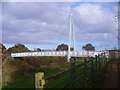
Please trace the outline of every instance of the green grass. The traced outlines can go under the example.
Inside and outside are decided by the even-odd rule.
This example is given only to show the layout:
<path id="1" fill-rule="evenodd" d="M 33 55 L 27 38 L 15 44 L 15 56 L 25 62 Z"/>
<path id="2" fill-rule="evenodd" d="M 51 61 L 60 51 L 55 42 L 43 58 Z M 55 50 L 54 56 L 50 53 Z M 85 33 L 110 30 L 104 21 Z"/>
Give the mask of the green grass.
<path id="1" fill-rule="evenodd" d="M 3 89 L 12 88 L 35 88 L 35 79 L 33 75 L 32 78 L 21 80 L 16 82 L 12 84 L 6 85 L 8 86 L 3 87 Z M 62 66 L 60 68 L 56 69 L 52 69 L 47 72 L 45 72 L 45 77 L 43 78 L 46 78 L 57 73 L 65 70 L 69 68 L 70 67 L 70 63 L 66 63 L 62 64 Z M 22 76 L 21 75 L 21 77 L 22 77 Z"/>
<path id="2" fill-rule="evenodd" d="M 77 60 L 79 61 L 75 61 L 75 65 L 80 64 L 84 62 L 83 60 Z"/>
<path id="3" fill-rule="evenodd" d="M 51 82 L 45 85 L 45 88 L 60 88 L 65 87 L 63 86 L 71 80 L 71 75 L 72 74 L 68 73 L 59 78 L 51 81 Z"/>
<path id="4" fill-rule="evenodd" d="M 59 78 L 52 81 L 44 86 L 46 88 L 60 88 L 64 87 L 66 83 L 68 83 L 72 78 L 71 73 L 72 72 L 68 73 Z M 8 86 L 4 87 L 4 89 L 9 88 L 35 88 L 35 80 L 33 75 L 33 78 L 25 79 L 20 81 L 13 84 L 9 84 Z M 54 70 L 54 69 L 47 72 L 45 72 L 45 77 L 44 78 L 50 77 L 50 76 L 62 71 L 66 70 L 66 69 L 70 68 L 71 64 L 69 63 L 64 63 L 60 65 L 60 68 Z M 82 87 L 84 83 L 86 78 L 83 76 L 85 75 L 81 76 L 80 77 L 79 81 L 78 81 L 73 85 L 70 86 L 72 87 Z M 76 70 L 75 68 L 75 74 L 79 74 L 83 69 L 84 71 L 84 66 L 80 67 L 79 66 Z M 85 62 L 82 60 L 78 60 L 80 61 L 75 61 L 75 65 Z M 90 61 L 87 65 L 89 68 L 91 66 L 91 62 Z M 86 72 L 86 76 L 88 74 L 89 76 L 90 72 L 88 72 L 87 74 Z"/>
<path id="5" fill-rule="evenodd" d="M 4 89 L 7 88 L 35 88 L 35 78 L 33 77 L 34 78 L 25 79 L 20 81 L 13 84 L 9 84 L 8 86 L 4 87 Z M 51 72 L 45 73 L 45 78 L 55 74 L 61 71 L 62 70 L 57 69 L 59 70 L 57 70 Z"/>
<path id="6" fill-rule="evenodd" d="M 3 90 L 7 89 L 8 88 L 35 88 L 34 85 L 34 78 L 29 78 L 31 79 L 27 79 L 14 83 L 15 84 L 11 84 L 3 88 Z"/>
<path id="7" fill-rule="evenodd" d="M 91 80 L 88 82 L 86 87 L 89 88 L 103 88 L 104 83 L 103 83 L 105 80 L 107 73 L 108 68 L 108 64 L 106 64 L 101 70 L 101 72 L 98 72 L 96 73 L 93 81 Z M 96 82 L 97 82 L 97 83 L 96 84 Z"/>
<path id="8" fill-rule="evenodd" d="M 61 88 L 65 86 L 67 82 L 68 83 L 71 79 L 72 80 L 71 72 L 69 73 L 68 73 L 57 79 L 52 81 L 44 86 L 46 87 L 44 88 Z M 74 74 L 78 74 L 77 75 L 84 70 L 84 66 L 80 66 L 82 67 L 77 67 L 75 70 Z M 76 61 L 74 62 L 76 66 L 77 65 L 80 64 L 84 62 L 83 60 L 79 60 L 81 61 Z M 85 80 L 84 75 L 82 75 L 79 80 L 80 83 L 81 80 L 81 83 Z M 71 88 L 69 86 L 65 88 Z M 81 84 L 79 84 L 79 85 L 80 85 Z"/>

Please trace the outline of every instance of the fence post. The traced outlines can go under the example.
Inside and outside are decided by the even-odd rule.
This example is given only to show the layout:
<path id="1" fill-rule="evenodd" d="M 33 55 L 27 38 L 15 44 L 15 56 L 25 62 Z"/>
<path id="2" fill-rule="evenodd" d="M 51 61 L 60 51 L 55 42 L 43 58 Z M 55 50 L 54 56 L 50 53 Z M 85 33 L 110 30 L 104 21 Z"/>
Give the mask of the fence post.
<path id="1" fill-rule="evenodd" d="M 103 53 L 101 54 L 100 63 L 100 67 L 101 69 L 104 64 Z"/>
<path id="2" fill-rule="evenodd" d="M 100 73 L 100 66 L 101 60 L 100 62 L 101 59 L 99 54 L 98 57 L 98 69 Z"/>
<path id="3" fill-rule="evenodd" d="M 86 58 L 84 58 L 84 59 L 84 70 L 85 72 L 87 67 Z M 84 76 L 86 77 L 86 72 Z"/>
<path id="4" fill-rule="evenodd" d="M 103 68 L 105 64 L 105 54 L 103 52 Z"/>
<path id="5" fill-rule="evenodd" d="M 43 86 L 45 85 L 44 74 L 44 72 L 37 72 L 39 73 L 35 73 L 35 86 L 36 90 L 39 89 L 39 90 L 43 90 Z"/>
<path id="6" fill-rule="evenodd" d="M 100 70 L 102 67 L 103 69 L 104 63 L 103 53 L 101 54 L 100 63 Z"/>
<path id="7" fill-rule="evenodd" d="M 119 85 L 118 85 L 120 89 L 120 77 L 119 78 L 120 74 L 120 61 L 118 61 L 118 66 L 117 64 L 118 68 L 118 83 Z"/>
<path id="8" fill-rule="evenodd" d="M 104 52 L 103 56 L 104 60 L 104 65 L 106 65 L 106 56 Z"/>
<path id="9" fill-rule="evenodd" d="M 98 61 L 98 57 L 99 56 L 95 55 L 95 67 L 97 71 L 98 65 L 97 66 Z"/>
<path id="10" fill-rule="evenodd" d="M 75 59 L 75 57 L 71 57 L 71 68 L 75 66 L 76 57 Z M 75 73 L 75 69 L 74 67 L 71 71 L 72 81 L 74 79 L 76 75 L 73 73 Z"/>
<path id="11" fill-rule="evenodd" d="M 105 53 L 104 52 L 105 64 L 105 66 L 107 62 L 107 58 Z"/>
<path id="12" fill-rule="evenodd" d="M 84 63 L 84 67 L 86 70 L 86 65 L 87 67 L 86 62 L 86 57 L 84 60 L 85 65 Z"/>
<path id="13" fill-rule="evenodd" d="M 87 60 L 88 59 L 84 58 L 84 66 L 83 64 L 84 72 L 86 73 L 82 74 L 85 75 L 83 77 L 85 78 L 85 82 L 83 83 L 81 83 L 81 87 L 84 88 L 86 83 L 87 83 L 87 80 L 88 78 L 86 74 L 88 73 L 86 71 L 87 67 L 87 62 L 86 64 Z"/>
<path id="14" fill-rule="evenodd" d="M 94 58 L 92 57 L 91 57 L 91 75 L 92 73 L 91 78 L 92 76 L 92 82 L 94 79 L 94 75 L 93 77 L 94 71 L 94 67 L 93 62 Z"/>

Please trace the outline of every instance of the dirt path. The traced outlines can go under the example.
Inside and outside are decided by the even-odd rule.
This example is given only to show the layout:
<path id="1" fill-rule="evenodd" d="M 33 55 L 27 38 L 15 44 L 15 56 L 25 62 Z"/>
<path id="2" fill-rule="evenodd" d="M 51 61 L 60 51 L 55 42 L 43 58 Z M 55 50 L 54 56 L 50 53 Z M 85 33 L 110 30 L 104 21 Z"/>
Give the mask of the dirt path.
<path id="1" fill-rule="evenodd" d="M 109 64 L 108 73 L 107 77 L 105 81 L 104 88 L 120 88 L 120 61 L 115 61 Z"/>

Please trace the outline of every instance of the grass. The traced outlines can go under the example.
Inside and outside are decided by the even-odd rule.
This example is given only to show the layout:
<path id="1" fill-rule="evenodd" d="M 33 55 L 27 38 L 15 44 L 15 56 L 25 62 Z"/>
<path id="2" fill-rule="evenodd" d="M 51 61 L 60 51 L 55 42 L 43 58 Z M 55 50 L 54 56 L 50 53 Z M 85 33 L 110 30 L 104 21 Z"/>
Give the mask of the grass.
<path id="1" fill-rule="evenodd" d="M 32 76 L 32 78 L 21 80 L 16 82 L 12 84 L 10 84 L 3 88 L 3 89 L 12 88 L 35 88 L 34 83 L 35 85 L 34 76 Z M 45 78 L 46 78 L 57 73 L 65 70 L 69 68 L 71 65 L 70 63 L 66 62 L 67 63 L 63 63 L 60 68 L 55 70 L 51 70 L 47 72 L 45 72 Z M 60 77 L 57 81 L 57 79 L 54 81 L 52 82 L 55 82 L 55 86 L 54 84 L 53 85 L 49 84 L 44 87 L 48 87 L 52 86 L 50 87 L 56 86 L 59 87 L 58 85 L 60 84 L 56 85 L 58 81 L 59 84 L 59 82 L 64 83 L 64 80 L 68 81 L 66 80 L 69 79 L 70 75 L 69 77 L 70 74 L 67 74 L 65 75 L 61 78 Z M 78 64 L 84 62 L 82 61 L 77 61 L 74 63 Z"/>
<path id="2" fill-rule="evenodd" d="M 52 81 L 44 86 L 46 88 L 60 88 L 64 87 L 66 83 L 68 83 L 72 78 L 71 73 L 72 72 L 68 73 L 59 78 Z M 33 78 L 25 79 L 21 81 L 17 82 L 13 84 L 11 84 L 3 88 L 3 89 L 10 88 L 35 88 L 35 86 L 34 75 Z M 46 78 L 57 73 L 61 71 L 63 71 L 69 68 L 71 64 L 69 63 L 63 63 L 59 69 L 48 71 L 50 72 L 45 72 L 45 78 Z M 80 79 L 74 84 L 70 86 L 72 87 L 84 87 L 84 85 L 86 77 L 85 78 L 83 74 L 81 77 L 80 75 Z M 79 67 L 75 70 L 75 74 L 79 74 L 83 69 L 84 71 L 84 66 L 80 67 Z M 75 65 L 85 62 L 82 60 L 78 60 L 80 61 L 75 61 Z M 89 68 L 91 66 L 91 62 L 90 61 L 87 65 Z M 87 75 L 91 74 L 89 73 L 91 72 L 87 73 L 85 74 Z"/>
<path id="3" fill-rule="evenodd" d="M 68 73 L 59 78 L 54 80 L 49 83 L 45 85 L 45 88 L 60 88 L 65 87 L 63 86 L 71 80 L 71 75 L 72 74 Z"/>
<path id="4" fill-rule="evenodd" d="M 68 73 L 61 77 L 57 79 L 52 81 L 44 86 L 46 87 L 44 88 L 61 88 L 65 86 L 66 84 L 67 83 L 72 80 L 72 76 L 71 73 L 72 72 Z M 84 66 L 80 66 L 82 67 L 77 67 L 77 70 L 76 68 L 74 74 L 77 75 L 75 74 L 80 75 L 78 74 L 84 70 Z M 79 86 L 82 85 L 83 81 L 85 81 L 85 78 L 83 74 L 80 78 L 78 83 L 77 83 L 77 87 L 79 83 Z M 84 62 L 85 61 L 81 60 L 79 61 L 75 61 L 75 65 L 76 65 L 80 64 Z M 64 88 L 71 88 L 71 86 L 73 87 L 76 86 L 76 85 L 72 85 L 70 86 Z M 89 66 L 89 63 L 88 64 Z M 88 72 L 88 74 L 89 74 L 89 73 Z"/>
<path id="5" fill-rule="evenodd" d="M 45 88 L 63 88 L 66 84 L 67 83 L 72 80 L 72 76 L 70 71 L 69 73 L 68 73 L 57 79 L 56 79 L 45 85 Z M 81 67 L 78 69 L 77 67 L 77 71 L 74 72 L 78 74 L 79 72 L 80 74 L 81 69 L 82 70 L 84 69 Z M 78 60 L 80 61 L 75 61 L 76 66 L 77 65 L 83 62 L 82 60 Z M 67 68 L 66 67 L 66 69 L 67 69 Z M 66 88 L 67 88 L 67 87 L 66 86 Z"/>
<path id="6" fill-rule="evenodd" d="M 8 86 L 4 87 L 4 89 L 9 88 L 35 88 L 35 78 L 33 77 L 31 78 L 22 80 L 13 84 L 9 84 Z M 54 71 L 46 73 L 45 74 L 45 78 L 55 74 L 61 71 L 63 71 L 59 69 Z"/>
<path id="7" fill-rule="evenodd" d="M 107 69 L 108 65 L 105 65 L 101 70 L 101 71 L 96 73 L 93 79 L 92 76 L 88 81 L 88 76 L 89 78 L 92 74 L 91 69 L 86 72 L 85 74 L 81 75 L 79 79 L 73 84 L 69 87 L 72 88 L 102 88 L 104 84 L 105 83 L 103 83 L 106 77 L 107 71 Z M 76 70 L 76 74 L 80 71 L 84 70 L 84 65 L 83 68 L 81 67 Z M 91 63 L 90 61 L 87 65 L 87 67 L 91 67 Z M 95 60 L 93 62 L 95 65 Z M 96 68 L 95 66 L 94 68 Z"/>
<path id="8" fill-rule="evenodd" d="M 7 89 L 8 88 L 35 88 L 34 85 L 34 78 L 29 78 L 31 79 L 27 79 L 14 83 L 15 84 L 11 84 L 3 88 L 3 90 Z"/>
<path id="9" fill-rule="evenodd" d="M 101 70 L 101 71 L 96 73 L 93 80 L 88 81 L 87 84 L 86 88 L 103 88 L 104 87 L 104 83 L 107 73 L 108 68 L 108 64 L 106 64 Z M 91 79 L 92 79 L 92 78 L 91 77 Z"/>

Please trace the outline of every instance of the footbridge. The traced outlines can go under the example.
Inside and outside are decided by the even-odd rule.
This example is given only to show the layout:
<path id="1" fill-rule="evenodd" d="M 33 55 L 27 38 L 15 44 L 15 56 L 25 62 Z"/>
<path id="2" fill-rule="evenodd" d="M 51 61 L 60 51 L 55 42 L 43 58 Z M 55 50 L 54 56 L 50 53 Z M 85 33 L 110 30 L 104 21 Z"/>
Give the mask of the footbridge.
<path id="1" fill-rule="evenodd" d="M 17 53 L 13 53 L 12 52 L 11 57 L 30 57 L 43 56 L 68 56 L 69 52 L 68 54 L 68 51 L 43 51 L 39 52 L 27 52 Z M 103 53 L 104 52 L 90 51 L 71 51 L 70 54 L 71 57 L 89 57 L 87 56 L 94 57 L 95 55 L 99 55 Z"/>
<path id="2" fill-rule="evenodd" d="M 70 28 L 69 39 L 68 50 L 66 51 L 48 51 L 34 52 L 29 52 L 15 53 L 11 53 L 11 57 L 29 57 L 44 56 L 67 56 L 68 60 L 69 63 L 71 57 L 87 57 L 89 56 L 92 57 L 90 56 L 94 57 L 95 55 L 104 54 L 105 55 L 106 54 L 107 56 L 107 53 L 99 51 L 100 52 L 94 51 L 80 51 L 76 50 L 75 43 L 75 39 L 74 24 L 73 20 L 74 21 L 72 14 L 70 16 Z M 70 49 L 73 48 L 73 50 Z"/>

